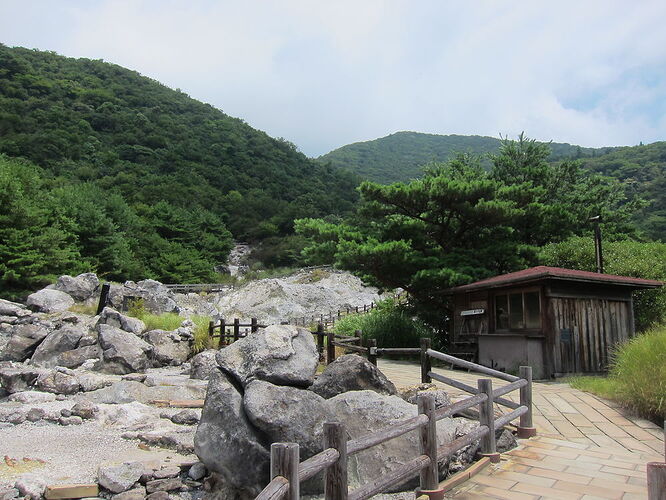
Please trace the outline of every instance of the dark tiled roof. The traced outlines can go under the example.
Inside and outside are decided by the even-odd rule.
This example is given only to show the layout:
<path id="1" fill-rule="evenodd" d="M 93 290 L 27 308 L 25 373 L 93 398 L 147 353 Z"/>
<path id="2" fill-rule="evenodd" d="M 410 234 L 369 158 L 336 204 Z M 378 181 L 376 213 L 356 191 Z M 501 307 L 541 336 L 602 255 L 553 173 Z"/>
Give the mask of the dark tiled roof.
<path id="1" fill-rule="evenodd" d="M 535 281 L 543 279 L 560 279 L 573 281 L 601 283 L 628 286 L 634 288 L 655 288 L 664 285 L 661 281 L 598 273 L 592 272 L 544 266 L 535 267 L 482 280 L 469 284 L 450 289 L 451 292 L 464 291 L 486 288 L 493 288 L 518 283 Z"/>

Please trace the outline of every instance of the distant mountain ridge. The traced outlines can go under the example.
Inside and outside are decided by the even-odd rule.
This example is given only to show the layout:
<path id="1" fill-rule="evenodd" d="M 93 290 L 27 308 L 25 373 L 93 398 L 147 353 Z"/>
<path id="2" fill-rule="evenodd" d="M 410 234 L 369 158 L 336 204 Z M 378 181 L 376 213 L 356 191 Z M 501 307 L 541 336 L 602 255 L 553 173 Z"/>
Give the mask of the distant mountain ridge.
<path id="1" fill-rule="evenodd" d="M 470 153 L 480 155 L 497 152 L 501 144 L 501 139 L 491 137 L 474 135 L 444 135 L 430 134 L 408 131 L 401 131 L 382 138 L 345 145 L 319 157 L 317 161 L 350 171 L 365 179 L 383 183 L 389 183 L 413 179 L 422 176 L 422 166 L 430 162 L 445 162 L 457 153 Z M 553 160 L 576 158 L 595 157 L 617 149 L 612 147 L 596 148 L 587 148 L 566 143 L 550 143 Z"/>

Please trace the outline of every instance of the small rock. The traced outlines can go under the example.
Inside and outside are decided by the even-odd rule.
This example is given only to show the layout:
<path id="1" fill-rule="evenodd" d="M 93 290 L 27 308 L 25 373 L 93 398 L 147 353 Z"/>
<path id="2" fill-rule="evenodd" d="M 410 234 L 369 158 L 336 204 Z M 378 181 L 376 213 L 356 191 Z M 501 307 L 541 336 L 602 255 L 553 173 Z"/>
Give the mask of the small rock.
<path id="1" fill-rule="evenodd" d="M 67 399 L 65 395 L 63 394 L 57 394 L 55 397 L 56 400 L 59 401 L 63 401 Z"/>
<path id="2" fill-rule="evenodd" d="M 122 377 L 122 380 L 125 380 L 138 382 L 143 383 L 145 380 L 147 376 L 145 373 L 132 373 Z"/>
<path id="3" fill-rule="evenodd" d="M 30 421 L 31 422 L 36 422 L 43 419 L 46 415 L 46 411 L 44 409 L 40 408 L 31 408 L 26 414 L 26 420 Z"/>
<path id="4" fill-rule="evenodd" d="M 124 315 L 117 311 L 106 306 L 101 313 L 97 325 L 98 329 L 101 333 L 99 326 L 104 324 L 112 326 L 131 333 L 138 334 L 142 332 L 145 328 L 144 322 L 139 319 Z"/>
<path id="5" fill-rule="evenodd" d="M 170 500 L 171 497 L 169 495 L 166 491 L 157 491 L 151 494 L 150 494 L 145 497 L 145 500 Z"/>
<path id="6" fill-rule="evenodd" d="M 143 500 L 146 494 L 146 489 L 142 486 L 111 496 L 111 500 Z"/>
<path id="7" fill-rule="evenodd" d="M 0 489 L 0 500 L 11 500 L 18 497 L 20 493 L 19 493 L 18 489 L 14 488 L 2 488 L 4 489 Z"/>
<path id="8" fill-rule="evenodd" d="M 158 470 L 155 470 L 152 475 L 154 479 L 163 479 L 174 478 L 180 475 L 181 469 L 177 466 L 169 466 Z"/>
<path id="9" fill-rule="evenodd" d="M 171 416 L 170 419 L 173 423 L 183 425 L 196 425 L 199 421 L 199 415 L 196 411 L 192 410 L 183 410 Z"/>
<path id="10" fill-rule="evenodd" d="M 25 391 L 23 392 L 18 392 L 10 395 L 8 398 L 9 401 L 19 402 L 25 404 L 31 404 L 45 402 L 55 401 L 57 396 L 51 393 L 47 393 L 36 391 Z"/>
<path id="11" fill-rule="evenodd" d="M 183 485 L 182 481 L 178 478 L 171 478 L 167 479 L 158 479 L 150 481 L 146 484 L 146 491 L 149 493 L 153 493 L 159 491 L 169 491 L 176 490 L 180 489 Z"/>
<path id="12" fill-rule="evenodd" d="M 29 497 L 35 500 L 42 498 L 47 485 L 46 481 L 41 477 L 34 474 L 25 474 L 16 481 L 15 486 L 21 496 Z"/>
<path id="13" fill-rule="evenodd" d="M 40 390 L 57 394 L 74 394 L 78 392 L 80 388 L 79 380 L 73 375 L 64 371 L 57 370 L 63 367 L 57 367 L 56 369 L 40 374 L 35 382 L 35 387 Z"/>
<path id="14" fill-rule="evenodd" d="M 114 493 L 120 493 L 129 490 L 140 478 L 144 472 L 144 465 L 138 462 L 129 462 L 118 465 L 110 466 L 103 466 L 98 469 L 98 481 L 101 486 Z"/>
<path id="15" fill-rule="evenodd" d="M 64 408 L 60 410 L 60 413 L 62 417 L 68 417 L 72 416 L 72 412 L 70 409 Z"/>
<path id="16" fill-rule="evenodd" d="M 500 453 L 503 453 L 507 451 L 516 447 L 518 443 L 513 433 L 508 430 L 509 429 L 504 429 L 501 434 L 496 444 L 497 451 Z"/>
<path id="17" fill-rule="evenodd" d="M 98 406 L 92 402 L 88 400 L 82 400 L 73 406 L 71 410 L 72 415 L 78 416 L 84 419 L 92 419 L 99 410 Z"/>
<path id="18" fill-rule="evenodd" d="M 205 477 L 207 471 L 205 466 L 202 462 L 197 462 L 191 466 L 188 472 L 188 476 L 193 480 L 197 481 Z"/>
<path id="19" fill-rule="evenodd" d="M 74 425 L 79 425 L 83 423 L 83 419 L 81 417 L 77 416 L 70 416 L 68 417 L 61 417 L 58 421 L 61 425 L 65 426 Z"/>

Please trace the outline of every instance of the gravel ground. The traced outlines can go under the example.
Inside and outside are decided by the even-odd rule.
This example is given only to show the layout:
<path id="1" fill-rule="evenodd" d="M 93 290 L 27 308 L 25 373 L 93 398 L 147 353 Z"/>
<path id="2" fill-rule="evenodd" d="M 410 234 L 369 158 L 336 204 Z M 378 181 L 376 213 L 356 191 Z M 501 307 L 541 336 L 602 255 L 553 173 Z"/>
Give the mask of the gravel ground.
<path id="1" fill-rule="evenodd" d="M 76 483 L 96 482 L 97 470 L 100 465 L 128 461 L 155 462 L 155 465 L 165 462 L 178 463 L 196 460 L 196 457 L 179 455 L 175 451 L 156 448 L 147 451 L 138 447 L 139 442 L 121 438 L 122 430 L 100 427 L 96 422 L 86 422 L 80 425 L 66 426 L 42 423 L 27 423 L 0 429 L 0 457 L 4 456 L 5 460 L 0 462 L 0 485 L 12 485 L 19 476 L 28 472 L 33 472 L 44 478 L 48 484 Z"/>

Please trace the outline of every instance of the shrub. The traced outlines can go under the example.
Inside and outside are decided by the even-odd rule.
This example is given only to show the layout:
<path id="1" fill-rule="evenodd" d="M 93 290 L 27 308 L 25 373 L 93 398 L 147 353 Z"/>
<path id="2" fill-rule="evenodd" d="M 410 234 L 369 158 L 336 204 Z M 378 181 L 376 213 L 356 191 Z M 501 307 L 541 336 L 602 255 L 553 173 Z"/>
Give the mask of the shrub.
<path id="1" fill-rule="evenodd" d="M 570 382 L 574 387 L 596 393 L 601 396 L 617 400 L 625 406 L 648 418 L 662 420 L 666 415 L 666 325 L 662 325 L 637 336 L 620 346 L 614 353 L 608 377 L 574 377 Z"/>
<path id="2" fill-rule="evenodd" d="M 354 314 L 345 317 L 335 324 L 335 332 L 342 335 L 352 336 L 356 330 L 361 330 L 363 338 L 375 338 L 379 347 L 419 347 L 419 337 L 432 337 L 432 331 L 421 321 L 413 317 L 405 305 L 396 303 L 392 298 L 378 303 L 377 307 L 367 314 Z"/>
<path id="3" fill-rule="evenodd" d="M 185 318 L 175 313 L 154 314 L 147 312 L 143 306 L 143 301 L 140 299 L 131 303 L 128 312 L 129 315 L 140 319 L 145 323 L 147 331 L 158 329 L 168 331 L 173 331 L 180 327 Z M 208 326 L 210 318 L 205 316 L 192 316 L 188 318 L 195 324 L 194 333 L 194 342 L 191 350 L 195 353 L 214 346 L 209 345 Z"/>

